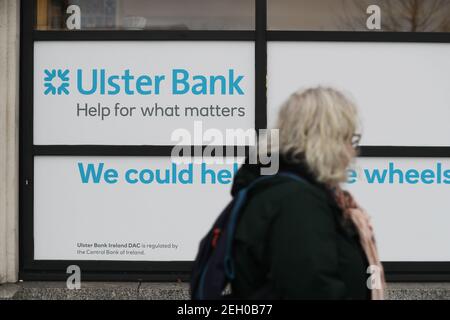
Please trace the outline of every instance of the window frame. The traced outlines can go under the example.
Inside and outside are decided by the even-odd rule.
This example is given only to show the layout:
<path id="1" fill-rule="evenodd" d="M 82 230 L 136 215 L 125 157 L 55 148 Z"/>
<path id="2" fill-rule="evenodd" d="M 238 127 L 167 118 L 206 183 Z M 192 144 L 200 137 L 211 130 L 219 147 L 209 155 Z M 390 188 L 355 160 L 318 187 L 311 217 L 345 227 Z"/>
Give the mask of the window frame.
<path id="1" fill-rule="evenodd" d="M 264 129 L 267 125 L 267 105 L 266 88 L 267 66 L 267 43 L 271 41 L 340 41 L 363 42 L 415 42 L 450 43 L 450 33 L 373 32 L 329 31 L 267 31 L 267 0 L 255 0 L 255 30 L 250 31 L 229 30 L 225 31 L 201 30 L 192 31 L 178 30 L 165 31 L 159 30 L 141 30 L 137 31 L 119 30 L 69 31 L 35 30 L 36 8 L 36 1 L 21 1 L 20 78 L 20 124 L 19 203 L 19 224 L 20 228 L 19 251 L 19 278 L 25 280 L 63 280 L 67 279 L 66 268 L 70 265 L 76 264 L 82 269 L 84 280 L 112 281 L 188 281 L 192 265 L 191 261 L 102 261 L 70 260 L 34 260 L 33 199 L 34 156 L 169 156 L 172 146 L 64 145 L 33 145 L 33 99 L 34 41 L 112 41 L 156 41 L 253 41 L 255 45 L 255 129 Z M 387 281 L 450 281 L 450 261 L 426 262 L 384 261 Z M 450 146 L 360 146 L 360 157 L 450 157 Z"/>

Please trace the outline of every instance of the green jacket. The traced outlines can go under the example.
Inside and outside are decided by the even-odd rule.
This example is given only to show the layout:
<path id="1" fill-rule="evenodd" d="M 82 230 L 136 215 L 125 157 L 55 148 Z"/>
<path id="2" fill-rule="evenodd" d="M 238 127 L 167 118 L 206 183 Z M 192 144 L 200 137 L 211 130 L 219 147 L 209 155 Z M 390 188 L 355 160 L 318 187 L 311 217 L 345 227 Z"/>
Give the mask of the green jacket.
<path id="1" fill-rule="evenodd" d="M 289 164 L 282 160 L 280 170 L 294 173 L 303 178 L 305 182 L 300 182 L 284 177 L 274 177 L 258 185 L 250 192 L 247 204 L 241 213 L 236 229 L 233 251 L 236 278 L 232 283 L 232 293 L 235 298 L 278 299 L 369 299 L 370 295 L 366 282 L 369 276 L 366 272 L 368 262 L 360 245 L 355 228 L 351 222 L 343 220 L 341 212 L 330 193 L 324 186 L 317 182 L 304 166 Z M 243 165 L 235 177 L 232 193 L 235 194 L 259 176 L 259 166 Z"/>

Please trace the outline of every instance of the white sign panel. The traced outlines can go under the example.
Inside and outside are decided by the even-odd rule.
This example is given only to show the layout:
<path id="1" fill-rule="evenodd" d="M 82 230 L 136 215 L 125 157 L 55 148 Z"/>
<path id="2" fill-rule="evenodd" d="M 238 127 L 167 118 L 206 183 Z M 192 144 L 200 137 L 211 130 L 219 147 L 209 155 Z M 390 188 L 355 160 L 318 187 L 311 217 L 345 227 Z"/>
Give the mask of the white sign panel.
<path id="1" fill-rule="evenodd" d="M 346 187 L 350 190 L 360 204 L 371 215 L 375 230 L 381 259 L 385 261 L 450 261 L 450 250 L 448 245 L 450 241 L 450 203 L 448 199 L 450 192 L 450 159 L 446 158 L 437 159 L 421 158 L 359 158 L 349 176 L 349 183 Z"/>
<path id="2" fill-rule="evenodd" d="M 331 86 L 344 91 L 354 98 L 360 108 L 363 127 L 363 138 L 361 143 L 365 145 L 418 146 L 450 146 L 450 127 L 448 123 L 450 116 L 450 44 L 444 43 L 382 43 L 318 42 L 270 42 L 268 46 L 268 121 L 270 126 L 274 125 L 279 108 L 289 95 L 300 88 L 320 85 Z"/>
<path id="3" fill-rule="evenodd" d="M 230 199 L 231 182 L 237 166 L 231 163 L 217 164 L 196 162 L 192 165 L 172 163 L 169 157 L 65 157 L 41 156 L 35 158 L 34 207 L 34 234 L 35 256 L 36 260 L 111 260 L 134 261 L 186 261 L 193 260 L 197 251 L 199 242 Z M 350 172 L 347 188 L 354 194 L 356 199 L 372 216 L 382 261 L 449 261 L 450 225 L 450 203 L 447 199 L 450 191 L 450 159 L 360 158 Z"/>
<path id="4" fill-rule="evenodd" d="M 34 232 L 35 260 L 111 260 L 134 261 L 176 261 L 193 260 L 198 249 L 199 241 L 206 233 L 231 198 L 230 193 L 232 177 L 237 167 L 229 158 L 227 163 L 219 164 L 198 161 L 191 164 L 180 164 L 172 163 L 169 157 L 63 157 L 44 156 L 35 158 L 34 208 Z"/>
<path id="5" fill-rule="evenodd" d="M 181 142 L 171 136 L 175 129 L 186 129 L 192 133 L 212 128 L 220 130 L 225 134 L 227 129 L 254 129 L 254 72 L 254 46 L 253 42 L 188 41 L 102 41 L 98 42 L 88 41 L 35 42 L 34 53 L 34 144 L 41 145 L 63 144 L 67 145 L 86 144 L 119 145 L 173 145 Z M 202 144 L 202 142 L 191 141 L 191 144 Z"/>

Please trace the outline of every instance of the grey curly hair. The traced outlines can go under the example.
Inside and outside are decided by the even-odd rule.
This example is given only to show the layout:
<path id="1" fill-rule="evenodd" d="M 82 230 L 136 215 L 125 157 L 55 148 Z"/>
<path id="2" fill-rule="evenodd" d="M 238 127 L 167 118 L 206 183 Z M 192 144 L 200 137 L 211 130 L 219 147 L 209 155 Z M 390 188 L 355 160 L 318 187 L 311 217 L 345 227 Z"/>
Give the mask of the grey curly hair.
<path id="1" fill-rule="evenodd" d="M 326 87 L 315 87 L 317 88 L 302 89 L 292 94 L 282 106 L 278 116 L 277 128 L 279 132 L 278 153 L 291 156 L 292 161 L 304 160 L 318 181 L 328 184 L 337 184 L 346 180 L 348 167 L 356 155 L 356 151 L 351 146 L 352 138 L 359 126 L 359 122 L 356 104 L 342 93 L 332 88 Z"/>

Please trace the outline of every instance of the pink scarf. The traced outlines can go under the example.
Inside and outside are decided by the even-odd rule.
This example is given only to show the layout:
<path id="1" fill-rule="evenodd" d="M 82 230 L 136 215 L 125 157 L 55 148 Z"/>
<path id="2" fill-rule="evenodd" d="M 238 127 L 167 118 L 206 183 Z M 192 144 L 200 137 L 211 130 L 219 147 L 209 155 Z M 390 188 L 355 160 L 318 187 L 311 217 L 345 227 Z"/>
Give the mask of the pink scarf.
<path id="1" fill-rule="evenodd" d="M 343 211 L 344 217 L 351 220 L 355 226 L 358 232 L 361 245 L 367 257 L 369 264 L 368 272 L 372 274 L 367 281 L 367 285 L 371 292 L 371 296 L 372 300 L 383 300 L 384 298 L 385 280 L 383 267 L 379 259 L 373 228 L 370 221 L 370 217 L 365 210 L 358 205 L 350 193 L 339 188 L 336 188 L 335 193 L 336 201 Z"/>

